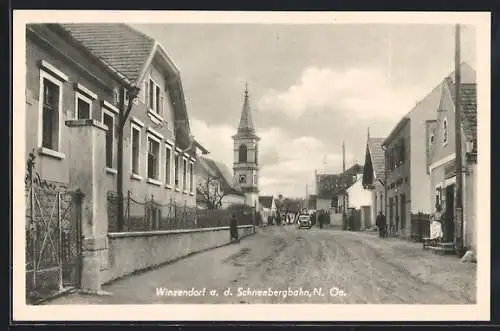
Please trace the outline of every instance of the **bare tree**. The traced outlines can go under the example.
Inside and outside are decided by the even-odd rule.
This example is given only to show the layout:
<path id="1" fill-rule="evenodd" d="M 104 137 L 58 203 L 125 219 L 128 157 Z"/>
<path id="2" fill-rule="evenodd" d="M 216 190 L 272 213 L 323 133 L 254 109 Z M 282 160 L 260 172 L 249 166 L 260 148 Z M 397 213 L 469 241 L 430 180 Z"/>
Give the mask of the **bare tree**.
<path id="1" fill-rule="evenodd" d="M 227 193 L 221 188 L 221 183 L 219 178 L 213 175 L 207 174 L 205 178 L 198 180 L 197 191 L 198 199 L 207 206 L 208 209 L 218 209 L 222 207 L 222 200 Z"/>

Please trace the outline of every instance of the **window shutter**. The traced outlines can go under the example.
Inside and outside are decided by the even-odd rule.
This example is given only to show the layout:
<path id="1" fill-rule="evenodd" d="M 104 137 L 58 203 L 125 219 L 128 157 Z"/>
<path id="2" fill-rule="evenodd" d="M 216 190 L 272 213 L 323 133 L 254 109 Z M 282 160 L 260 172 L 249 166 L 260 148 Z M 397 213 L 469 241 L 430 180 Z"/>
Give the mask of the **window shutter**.
<path id="1" fill-rule="evenodd" d="M 147 79 L 144 84 L 145 104 L 148 108 L 149 106 L 149 82 Z"/>

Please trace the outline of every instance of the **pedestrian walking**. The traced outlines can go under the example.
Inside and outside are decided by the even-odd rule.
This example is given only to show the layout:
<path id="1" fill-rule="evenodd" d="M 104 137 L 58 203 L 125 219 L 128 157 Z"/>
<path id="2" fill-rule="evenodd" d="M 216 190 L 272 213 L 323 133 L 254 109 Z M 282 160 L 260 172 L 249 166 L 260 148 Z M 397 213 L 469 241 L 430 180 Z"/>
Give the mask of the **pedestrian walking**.
<path id="1" fill-rule="evenodd" d="M 387 233 L 386 232 L 386 222 L 385 215 L 381 212 L 383 211 L 379 211 L 379 213 L 377 216 L 376 220 L 376 224 L 378 228 L 379 232 L 379 237 L 382 238 L 386 237 Z"/>
<path id="2" fill-rule="evenodd" d="M 238 232 L 238 222 L 235 213 L 232 213 L 232 217 L 230 223 L 230 240 L 233 241 L 239 241 Z"/>

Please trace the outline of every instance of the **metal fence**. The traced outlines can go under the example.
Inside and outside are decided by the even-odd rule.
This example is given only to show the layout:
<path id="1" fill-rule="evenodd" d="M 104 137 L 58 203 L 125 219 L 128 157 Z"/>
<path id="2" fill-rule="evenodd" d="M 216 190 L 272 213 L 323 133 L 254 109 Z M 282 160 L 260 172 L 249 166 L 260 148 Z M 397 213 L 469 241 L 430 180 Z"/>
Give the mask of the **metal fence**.
<path id="1" fill-rule="evenodd" d="M 83 195 L 78 191 L 68 191 L 62 187 L 58 187 L 45 181 L 35 170 L 35 153 L 30 153 L 25 181 L 26 217 L 25 229 L 26 237 L 26 299 L 29 304 L 49 296 L 66 288 L 78 287 L 80 283 L 81 263 L 81 206 Z"/>
<path id="2" fill-rule="evenodd" d="M 211 210 L 198 208 L 194 206 L 188 206 L 186 202 L 181 203 L 171 198 L 166 201 L 158 201 L 153 195 L 148 198 L 138 199 L 129 191 L 125 197 L 121 198 L 114 192 L 108 192 L 107 202 L 108 220 L 108 232 L 123 232 L 146 231 L 187 229 L 204 228 L 228 226 L 232 214 L 235 213 L 239 225 L 253 224 L 256 217 L 254 210 L 249 207 L 239 205 L 224 209 L 215 209 Z M 118 229 L 118 216 L 119 204 L 123 202 L 123 229 Z"/>

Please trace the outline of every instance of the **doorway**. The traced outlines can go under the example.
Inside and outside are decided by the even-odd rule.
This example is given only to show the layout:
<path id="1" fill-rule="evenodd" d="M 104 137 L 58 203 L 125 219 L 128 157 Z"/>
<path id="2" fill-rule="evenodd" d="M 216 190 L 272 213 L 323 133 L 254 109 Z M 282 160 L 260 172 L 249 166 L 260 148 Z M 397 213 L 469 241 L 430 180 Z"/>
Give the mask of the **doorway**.
<path id="1" fill-rule="evenodd" d="M 455 210 L 454 206 L 455 188 L 455 183 L 446 187 L 445 192 L 445 219 L 443 220 L 444 230 L 443 228 L 445 242 L 453 242 L 455 237 L 454 220 L 454 212 Z"/>

